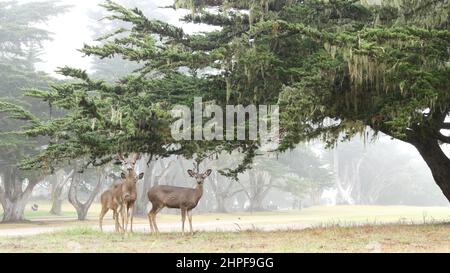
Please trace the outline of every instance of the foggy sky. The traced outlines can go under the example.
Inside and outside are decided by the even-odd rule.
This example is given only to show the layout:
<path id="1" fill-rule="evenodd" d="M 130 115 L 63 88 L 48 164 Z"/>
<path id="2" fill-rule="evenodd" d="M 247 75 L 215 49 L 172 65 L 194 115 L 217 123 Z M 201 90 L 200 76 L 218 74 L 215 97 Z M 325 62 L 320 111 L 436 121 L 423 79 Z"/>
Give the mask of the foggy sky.
<path id="1" fill-rule="evenodd" d="M 53 33 L 53 41 L 48 41 L 43 44 L 45 53 L 41 58 L 45 61 L 37 65 L 37 69 L 42 70 L 56 77 L 60 77 L 54 71 L 59 67 L 68 65 L 77 68 L 85 69 L 89 71 L 91 58 L 83 57 L 82 53 L 78 51 L 85 44 L 93 44 L 93 34 L 89 29 L 88 25 L 97 23 L 88 16 L 88 10 L 103 9 L 98 6 L 104 0 L 60 0 L 59 3 L 74 6 L 67 12 L 51 19 L 47 22 L 39 25 Z M 210 31 L 217 28 L 203 24 L 183 23 L 178 20 L 189 11 L 180 9 L 176 10 L 159 8 L 173 4 L 173 0 L 147 0 L 154 5 L 154 10 L 147 10 L 143 9 L 143 11 L 149 18 L 161 20 L 183 28 L 185 32 L 189 34 L 201 31 Z M 19 0 L 19 2 L 37 2 L 46 0 Z M 117 3 L 122 4 L 123 1 L 117 0 Z"/>

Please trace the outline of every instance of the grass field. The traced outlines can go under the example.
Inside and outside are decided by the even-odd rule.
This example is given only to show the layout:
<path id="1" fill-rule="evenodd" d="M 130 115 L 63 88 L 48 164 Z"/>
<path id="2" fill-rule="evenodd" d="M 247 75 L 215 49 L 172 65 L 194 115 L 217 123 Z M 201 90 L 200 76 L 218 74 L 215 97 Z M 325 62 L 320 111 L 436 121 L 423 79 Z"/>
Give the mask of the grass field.
<path id="1" fill-rule="evenodd" d="M 99 206 L 95 203 L 89 214 L 88 221 L 76 221 L 76 215 L 70 205 L 64 204 L 62 216 L 52 216 L 46 212 L 49 208 L 48 204 L 39 204 L 40 211 L 34 212 L 28 210 L 26 214 L 30 221 L 22 223 L 0 224 L 0 252 L 373 252 L 450 252 L 450 207 L 371 206 L 351 206 L 313 207 L 297 211 L 219 214 L 215 213 L 194 215 L 194 227 L 197 231 L 195 235 L 182 237 L 180 233 L 180 216 L 176 214 L 162 214 L 158 216 L 158 225 L 172 227 L 176 232 L 164 232 L 158 237 L 149 234 L 147 218 L 137 216 L 135 223 L 147 229 L 138 229 L 136 233 L 124 236 L 110 232 L 99 232 L 97 222 Z M 21 235 L 23 230 L 58 227 L 58 229 L 44 234 L 25 236 L 8 236 L 7 232 L 12 230 Z M 225 227 L 232 227 L 215 233 L 213 226 Z M 105 224 L 112 225 L 110 215 Z"/>
<path id="2" fill-rule="evenodd" d="M 194 218 L 196 222 L 223 221 L 237 221 L 257 223 L 294 223 L 299 222 L 307 224 L 324 224 L 368 223 L 372 224 L 390 222 L 411 222 L 420 223 L 434 221 L 450 221 L 450 207 L 426 207 L 404 206 L 320 206 L 307 208 L 299 210 L 247 213 L 231 213 L 223 214 L 213 213 L 197 214 L 194 209 Z M 25 212 L 25 217 L 31 221 L 22 225 L 27 226 L 31 226 L 35 223 L 40 225 L 53 224 L 56 222 L 70 222 L 76 219 L 76 213 L 74 208 L 68 203 L 63 204 L 61 217 L 49 214 L 50 207 L 50 203 L 37 203 L 39 207 L 38 211 L 31 211 L 31 204 L 28 205 Z M 100 204 L 93 203 L 88 213 L 88 220 L 96 222 L 100 211 Z M 178 222 L 180 217 L 177 210 L 177 214 L 158 214 L 158 221 L 167 222 Z M 146 217 L 141 219 L 137 217 L 137 222 L 143 222 L 148 223 Z M 2 228 L 6 228 L 9 224 L 0 224 L 0 233 Z M 111 218 L 111 211 L 106 216 L 106 218 Z"/>
<path id="3" fill-rule="evenodd" d="M 392 225 L 347 227 L 331 226 L 324 228 L 313 228 L 302 230 L 264 232 L 258 231 L 228 232 L 200 232 L 190 236 L 182 236 L 178 233 L 163 233 L 158 236 L 151 235 L 147 233 L 137 233 L 124 236 L 112 233 L 103 233 L 88 227 L 74 228 L 50 234 L 36 236 L 13 238 L 0 238 L 0 252 L 7 252 L 450 252 L 450 224 L 429 224 L 427 225 Z"/>

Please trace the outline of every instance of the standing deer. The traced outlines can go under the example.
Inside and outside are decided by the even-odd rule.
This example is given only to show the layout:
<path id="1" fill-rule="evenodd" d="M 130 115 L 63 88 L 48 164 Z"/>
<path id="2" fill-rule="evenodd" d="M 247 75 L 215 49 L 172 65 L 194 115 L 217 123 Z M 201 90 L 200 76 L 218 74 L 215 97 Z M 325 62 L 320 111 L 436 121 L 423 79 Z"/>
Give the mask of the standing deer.
<path id="1" fill-rule="evenodd" d="M 99 219 L 100 228 L 102 231 L 102 221 L 105 214 L 111 209 L 113 212 L 113 218 L 115 221 L 115 228 L 117 233 L 121 231 L 126 232 L 127 230 L 129 219 L 131 220 L 130 231 L 133 232 L 133 223 L 134 205 L 137 197 L 136 184 L 139 180 L 143 178 L 144 173 L 140 173 L 138 177 L 136 174 L 135 169 L 136 162 L 140 157 L 139 153 L 135 155 L 132 161 L 127 161 L 120 153 L 119 157 L 126 171 L 121 173 L 121 179 L 120 183 L 114 185 L 101 195 L 101 200 L 102 208 Z M 119 221 L 119 212 L 122 219 L 122 226 Z"/>
<path id="2" fill-rule="evenodd" d="M 197 185 L 194 189 L 190 188 L 162 185 L 158 185 L 151 188 L 148 192 L 148 196 L 149 200 L 152 204 L 152 208 L 148 215 L 151 231 L 158 233 L 159 231 L 156 222 L 156 216 L 164 207 L 173 208 L 177 208 L 181 210 L 182 224 L 182 233 L 184 236 L 184 228 L 186 213 L 188 216 L 190 227 L 190 233 L 193 234 L 192 223 L 192 211 L 197 205 L 203 194 L 203 185 L 205 178 L 211 174 L 211 169 L 209 169 L 203 174 L 198 173 L 198 164 L 197 167 L 197 171 L 189 170 L 187 172 L 191 177 L 195 178 Z"/>
<path id="3" fill-rule="evenodd" d="M 123 228 L 124 227 L 120 226 L 119 219 L 118 211 L 121 211 L 121 208 L 119 204 L 116 200 L 115 196 L 117 196 L 120 194 L 118 192 L 121 185 L 122 181 L 120 181 L 120 184 L 116 184 L 111 187 L 103 193 L 102 194 L 100 200 L 101 198 L 101 203 L 102 207 L 99 219 L 99 222 L 100 230 L 103 231 L 102 226 L 103 218 L 108 211 L 111 210 L 113 211 L 113 218 L 115 221 L 115 230 L 116 232 L 120 232 Z"/>

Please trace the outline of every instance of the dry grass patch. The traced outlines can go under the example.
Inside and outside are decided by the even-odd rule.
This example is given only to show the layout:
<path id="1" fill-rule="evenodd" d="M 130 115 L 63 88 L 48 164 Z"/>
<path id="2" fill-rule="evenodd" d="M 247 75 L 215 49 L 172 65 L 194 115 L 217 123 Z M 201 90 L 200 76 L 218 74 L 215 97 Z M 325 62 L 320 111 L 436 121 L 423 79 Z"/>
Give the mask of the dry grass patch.
<path id="1" fill-rule="evenodd" d="M 177 233 L 166 233 L 156 236 L 145 233 L 137 233 L 124 236 L 113 233 L 102 233 L 89 227 L 79 227 L 53 233 L 33 236 L 10 238 L 0 238 L 0 252 L 450 252 L 450 224 L 405 225 L 393 224 L 376 226 L 371 225 L 348 227 L 333 226 L 313 228 L 302 230 L 276 231 L 271 232 L 253 231 L 229 232 L 200 232 L 192 236 L 183 237 Z"/>

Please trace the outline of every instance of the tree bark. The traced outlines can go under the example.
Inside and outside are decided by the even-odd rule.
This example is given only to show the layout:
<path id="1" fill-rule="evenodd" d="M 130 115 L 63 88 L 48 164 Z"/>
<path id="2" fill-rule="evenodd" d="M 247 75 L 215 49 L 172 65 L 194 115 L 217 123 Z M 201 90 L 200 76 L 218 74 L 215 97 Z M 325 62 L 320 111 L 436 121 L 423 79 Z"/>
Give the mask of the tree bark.
<path id="1" fill-rule="evenodd" d="M 218 172 L 215 171 L 211 173 L 210 178 L 211 182 L 208 184 L 211 185 L 211 189 L 212 189 L 216 204 L 215 211 L 219 213 L 227 213 L 226 205 L 227 201 L 232 195 L 230 192 L 232 185 L 229 181 L 225 181 L 225 179 L 222 179 Z M 228 185 L 224 186 L 225 183 L 228 183 Z"/>
<path id="2" fill-rule="evenodd" d="M 52 185 L 52 194 L 51 192 L 52 200 L 52 206 L 50 212 L 51 214 L 56 215 L 61 215 L 62 211 L 63 194 L 64 188 L 65 186 L 72 176 L 72 175 L 74 171 L 73 169 L 69 174 L 65 175 L 60 175 L 56 174 L 55 180 L 56 180 Z"/>
<path id="3" fill-rule="evenodd" d="M 346 155 L 346 148 L 335 147 L 332 152 L 333 171 L 335 175 L 335 182 L 337 191 L 336 202 L 338 204 L 346 204 L 350 205 L 361 204 L 363 198 L 362 194 L 361 171 L 361 167 L 366 158 L 366 151 L 355 150 L 354 154 L 350 156 Z"/>
<path id="4" fill-rule="evenodd" d="M 244 191 L 249 199 L 250 205 L 248 210 L 252 213 L 255 211 L 263 211 L 264 209 L 263 202 L 268 193 L 273 187 L 273 179 L 266 173 L 257 172 L 253 171 L 249 171 L 249 176 L 250 188 L 248 192 Z M 265 183 L 266 177 L 269 181 L 269 183 Z"/>
<path id="5" fill-rule="evenodd" d="M 216 194 L 216 204 L 217 202 L 216 212 L 221 213 L 227 213 L 226 205 L 226 196 L 222 194 L 218 194 L 217 196 Z"/>
<path id="6" fill-rule="evenodd" d="M 90 207 L 96 196 L 99 192 L 101 187 L 102 181 L 102 175 L 100 171 L 98 171 L 98 181 L 94 189 L 90 194 L 87 201 L 84 203 L 78 200 L 77 191 L 78 186 L 80 182 L 80 174 L 74 175 L 72 175 L 72 180 L 71 185 L 69 191 L 69 202 L 73 205 L 76 210 L 78 218 L 78 220 L 82 221 L 86 220 L 87 214 Z"/>
<path id="7" fill-rule="evenodd" d="M 30 180 L 25 190 L 23 192 L 22 187 L 23 181 L 19 181 L 17 177 L 17 169 L 13 167 L 14 168 L 9 169 L 9 172 L 6 177 L 3 176 L 4 188 L 0 188 L 0 202 L 2 206 L 4 211 L 3 213 L 2 222 L 19 222 L 25 220 L 24 213 L 25 207 L 28 202 L 34 188 L 37 184 L 39 180 L 32 181 Z"/>
<path id="8" fill-rule="evenodd" d="M 152 187 L 153 181 L 153 174 L 155 166 L 155 162 L 156 161 L 152 160 L 147 167 L 145 164 L 144 175 L 144 177 L 142 181 L 138 183 L 138 197 L 135 204 L 135 209 L 134 211 L 135 215 L 145 215 L 147 212 L 147 207 L 148 199 L 147 194 L 148 190 Z M 142 161 L 146 162 L 149 160 L 146 158 Z"/>
<path id="9" fill-rule="evenodd" d="M 436 183 L 440 188 L 447 199 L 450 201 L 450 160 L 445 154 L 439 144 L 437 139 L 423 136 L 412 142 L 412 144 L 415 146 L 430 169 L 433 177 Z"/>

